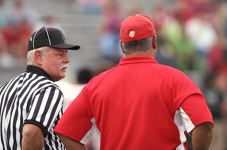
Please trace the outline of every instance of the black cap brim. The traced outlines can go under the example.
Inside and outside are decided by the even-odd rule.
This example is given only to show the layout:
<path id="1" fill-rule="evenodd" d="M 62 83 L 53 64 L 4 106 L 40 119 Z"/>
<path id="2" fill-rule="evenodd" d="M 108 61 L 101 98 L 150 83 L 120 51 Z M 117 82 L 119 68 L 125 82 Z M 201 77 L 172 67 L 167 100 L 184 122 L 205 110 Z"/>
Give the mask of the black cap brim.
<path id="1" fill-rule="evenodd" d="M 80 46 L 79 45 L 75 45 L 63 43 L 59 44 L 57 44 L 49 46 L 49 47 L 62 49 L 75 50 L 79 50 L 80 48 Z"/>

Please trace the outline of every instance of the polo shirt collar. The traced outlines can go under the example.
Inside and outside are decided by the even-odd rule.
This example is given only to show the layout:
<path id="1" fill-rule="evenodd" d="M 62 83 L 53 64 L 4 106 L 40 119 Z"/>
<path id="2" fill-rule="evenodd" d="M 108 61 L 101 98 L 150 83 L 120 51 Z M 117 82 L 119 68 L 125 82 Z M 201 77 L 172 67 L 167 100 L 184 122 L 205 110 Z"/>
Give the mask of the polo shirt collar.
<path id="1" fill-rule="evenodd" d="M 37 75 L 46 77 L 47 78 L 52 81 L 55 81 L 53 80 L 52 80 L 50 76 L 42 69 L 39 67 L 31 65 L 28 65 L 26 69 L 26 72 L 31 73 L 37 74 Z"/>
<path id="2" fill-rule="evenodd" d="M 119 62 L 120 66 L 122 64 L 137 63 L 158 63 L 155 59 L 150 57 L 144 56 L 134 56 L 130 57 L 124 57 L 120 59 L 120 64 Z"/>

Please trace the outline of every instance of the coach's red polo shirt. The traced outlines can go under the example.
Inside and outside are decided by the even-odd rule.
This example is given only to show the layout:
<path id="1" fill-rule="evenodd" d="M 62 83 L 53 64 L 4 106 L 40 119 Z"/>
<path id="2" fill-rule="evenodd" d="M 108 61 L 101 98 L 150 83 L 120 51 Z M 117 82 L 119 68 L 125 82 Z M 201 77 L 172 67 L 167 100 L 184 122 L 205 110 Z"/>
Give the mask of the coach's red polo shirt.
<path id="1" fill-rule="evenodd" d="M 185 131 L 190 132 L 195 126 L 204 122 L 208 122 L 212 123 L 212 117 L 206 103 L 203 95 L 194 83 L 183 73 L 171 67 L 159 64 L 154 59 L 147 57 L 127 57 L 121 59 L 120 63 L 113 68 L 97 76 L 91 80 L 78 96 L 71 104 L 64 114 L 56 128 L 55 131 L 83 143 L 88 135 L 92 125 L 91 121 L 96 121 L 96 123 L 101 135 L 101 150 L 161 150 L 186 149 L 185 146 L 186 139 L 184 135 Z"/>

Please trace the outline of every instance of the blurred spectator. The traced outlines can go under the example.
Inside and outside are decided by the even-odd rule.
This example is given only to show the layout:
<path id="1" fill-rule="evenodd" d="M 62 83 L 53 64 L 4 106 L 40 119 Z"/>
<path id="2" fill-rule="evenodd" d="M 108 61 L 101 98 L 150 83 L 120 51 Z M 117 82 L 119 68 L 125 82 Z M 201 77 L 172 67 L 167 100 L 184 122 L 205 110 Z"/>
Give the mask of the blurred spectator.
<path id="1" fill-rule="evenodd" d="M 224 33 L 226 39 L 227 37 L 227 1 L 224 1 L 220 3 L 217 3 L 218 7 L 217 10 L 216 17 L 219 17 L 218 23 L 219 22 L 221 23 L 220 28 L 222 28 L 222 32 Z"/>
<path id="2" fill-rule="evenodd" d="M 6 46 L 6 45 L 3 33 L 4 28 L 6 24 L 6 12 L 4 2 L 4 0 L 0 0 L 0 57 L 5 54 Z"/>
<path id="3" fill-rule="evenodd" d="M 25 18 L 22 20 L 21 20 L 20 24 L 15 25 L 17 26 L 12 25 L 14 26 L 9 25 L 5 28 L 4 32 L 4 36 L 6 40 L 7 45 L 7 49 L 11 55 L 17 59 L 24 59 L 26 54 L 27 44 L 28 39 L 30 34 L 31 34 L 32 28 L 31 23 L 30 25 Z"/>
<path id="4" fill-rule="evenodd" d="M 172 45 L 165 41 L 166 42 L 160 43 L 160 44 L 157 54 L 157 59 L 159 63 L 171 66 L 177 68 L 176 56 L 174 52 L 174 50 L 172 46 Z"/>
<path id="5" fill-rule="evenodd" d="M 221 122 L 222 117 L 220 109 L 220 107 L 222 104 L 222 93 L 215 87 L 214 83 L 217 77 L 216 78 L 216 74 L 212 73 L 207 73 L 204 82 L 204 88 L 206 89 L 203 89 L 204 94 L 206 97 L 207 102 L 210 109 L 212 113 L 213 117 L 215 121 L 214 123 L 214 127 L 213 136 L 210 148 L 210 150 L 225 150 L 224 147 L 225 143 L 222 125 L 222 120 Z"/>
<path id="6" fill-rule="evenodd" d="M 122 6 L 121 5 L 121 10 L 123 10 L 122 14 L 125 14 L 123 16 L 127 17 L 128 16 L 134 14 L 142 14 L 144 11 L 142 6 L 138 3 L 129 3 L 129 4 Z"/>
<path id="7" fill-rule="evenodd" d="M 177 19 L 183 24 L 184 24 L 189 20 L 195 16 L 200 12 L 206 13 L 210 13 L 214 10 L 214 6 L 213 6 L 211 1 L 209 0 L 177 0 L 177 4 L 174 13 Z"/>
<path id="8" fill-rule="evenodd" d="M 181 24 L 176 20 L 172 19 L 172 20 L 168 22 L 168 26 L 167 24 L 162 31 L 162 33 L 168 42 L 172 45 L 176 56 L 177 66 L 180 69 L 184 71 L 185 70 L 194 70 L 198 65 L 198 64 L 194 56 L 194 48 L 192 44 L 188 38 L 186 37 L 185 32 Z"/>
<path id="9" fill-rule="evenodd" d="M 176 7 L 174 10 L 174 12 L 173 12 L 175 17 L 179 20 L 180 23 L 184 25 L 185 23 L 186 22 L 193 17 L 194 17 L 194 16 L 196 13 L 195 8 L 195 4 L 194 4 L 189 0 L 177 0 Z"/>
<path id="10" fill-rule="evenodd" d="M 189 39 L 187 37 L 185 33 L 185 31 L 181 22 L 170 13 L 169 14 L 167 10 L 164 6 L 164 5 L 158 4 L 155 8 L 154 18 L 158 27 L 158 31 L 161 39 L 162 37 L 164 41 L 166 42 L 162 44 L 168 45 L 167 49 L 163 51 L 167 54 L 165 54 L 161 52 L 159 53 L 161 57 L 160 58 L 164 59 L 163 55 L 171 54 L 172 60 L 172 61 L 175 60 L 176 66 L 178 68 L 184 71 L 187 70 L 195 70 L 199 65 L 196 57 L 195 56 L 195 51 L 193 46 Z M 174 66 L 173 62 L 169 61 L 169 65 Z M 162 62 L 162 60 L 159 61 Z"/>
<path id="11" fill-rule="evenodd" d="M 88 83 L 93 76 L 93 71 L 91 69 L 87 68 L 82 68 L 78 71 L 77 78 L 77 83 L 80 84 L 84 84 Z"/>
<path id="12" fill-rule="evenodd" d="M 35 14 L 34 14 L 35 12 L 34 11 L 30 9 L 30 7 L 26 5 L 26 1 L 24 0 L 14 0 L 12 5 L 8 8 L 7 13 L 8 11 L 7 15 L 7 19 L 8 25 L 15 26 L 19 25 L 25 20 L 30 24 L 34 23 L 36 20 Z"/>
<path id="13" fill-rule="evenodd" d="M 103 20 L 101 23 L 101 37 L 100 41 L 101 55 L 102 59 L 107 62 L 114 64 L 118 63 L 119 60 L 122 55 L 119 44 L 119 29 L 121 20 L 121 16 L 119 13 L 118 6 L 116 2 L 114 1 L 109 1 L 105 6 L 103 12 Z"/>
<path id="14" fill-rule="evenodd" d="M 214 28 L 210 22 L 209 21 L 209 14 L 199 13 L 194 17 L 192 18 L 187 22 L 186 21 L 185 28 L 186 34 L 189 38 L 191 41 L 194 46 L 195 44 L 196 51 L 198 55 L 201 59 L 206 59 L 207 55 L 212 47 L 213 47 L 217 39 L 217 36 Z"/>
<path id="15" fill-rule="evenodd" d="M 226 42 L 227 42 L 225 38 L 224 37 L 220 35 L 214 46 L 213 46 L 208 54 L 208 60 L 207 58 L 208 64 L 207 69 L 211 72 L 216 72 L 220 67 L 221 66 L 227 61 L 227 46 Z"/>
<path id="16" fill-rule="evenodd" d="M 64 31 L 61 25 L 59 24 L 58 19 L 56 16 L 49 14 L 50 15 L 45 15 L 40 18 L 39 22 L 35 24 L 34 30 L 36 30 L 43 26 L 50 27 L 54 27 L 60 29 L 64 32 Z"/>
<path id="17" fill-rule="evenodd" d="M 221 116 L 221 128 L 219 132 L 217 133 L 219 134 L 218 136 L 220 140 L 218 144 L 218 141 L 215 145 L 215 146 L 219 146 L 223 149 L 226 150 L 227 148 L 227 143 L 226 145 L 227 137 L 227 94 L 226 96 L 227 90 L 227 63 L 225 63 L 217 70 L 215 78 L 214 83 L 213 83 L 216 90 L 218 90 L 218 93 L 220 93 L 220 103 L 219 107 Z"/>
<path id="18" fill-rule="evenodd" d="M 26 53 L 27 45 L 27 41 L 32 31 L 33 24 L 35 20 L 34 13 L 32 12 L 35 12 L 31 10 L 25 5 L 25 1 L 23 0 L 15 0 L 13 3 L 13 5 L 11 7 L 7 8 L 7 13 L 6 15 L 7 19 L 6 26 L 5 26 L 3 34 L 5 39 L 6 39 L 7 49 L 11 55 L 17 59 L 21 59 L 24 60 Z"/>
<path id="19" fill-rule="evenodd" d="M 102 9 L 105 4 L 108 0 L 74 0 L 76 4 L 78 3 L 82 8 L 83 12 L 89 15 L 92 15 L 97 14 L 97 15 L 101 14 Z"/>
<path id="20" fill-rule="evenodd" d="M 161 33 L 163 29 L 167 26 L 169 21 L 172 20 L 172 16 L 171 15 L 168 11 L 166 7 L 161 3 L 157 5 L 156 5 L 154 9 L 154 12 L 152 12 L 155 24 L 156 24 L 157 28 L 157 32 L 160 33 Z"/>
<path id="21" fill-rule="evenodd" d="M 4 0 L 0 0 L 0 31 L 6 24 L 6 12 Z"/>
<path id="22" fill-rule="evenodd" d="M 6 68 L 11 67 L 14 65 L 15 65 L 15 61 L 13 57 L 9 54 L 9 52 L 7 48 L 7 46 L 8 48 L 7 43 L 5 39 L 4 32 L 4 28 L 0 28 L 0 67 Z"/>
<path id="23" fill-rule="evenodd" d="M 197 13 L 202 11 L 202 12 L 206 14 L 207 13 L 213 13 L 214 9 L 215 11 L 214 6 L 215 6 L 213 2 L 215 1 L 212 0 L 187 0 L 191 2 L 191 4 L 193 4 L 195 8 L 195 12 Z"/>
<path id="24" fill-rule="evenodd" d="M 0 30 L 0 57 L 3 56 L 6 52 L 6 45 L 5 40 Z"/>

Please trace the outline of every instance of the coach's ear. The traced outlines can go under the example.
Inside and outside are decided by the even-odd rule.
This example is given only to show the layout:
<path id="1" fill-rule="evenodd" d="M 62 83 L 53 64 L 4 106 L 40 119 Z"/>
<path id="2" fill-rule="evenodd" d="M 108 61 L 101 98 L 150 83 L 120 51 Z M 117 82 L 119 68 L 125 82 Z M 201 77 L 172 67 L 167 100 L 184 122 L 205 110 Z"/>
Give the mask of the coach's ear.
<path id="1" fill-rule="evenodd" d="M 157 39 L 156 35 L 152 37 L 152 47 L 153 49 L 157 49 Z"/>
<path id="2" fill-rule="evenodd" d="M 120 40 L 120 45 L 122 53 L 125 54 L 125 50 L 123 49 L 123 45 L 121 44 L 123 44 Z"/>

